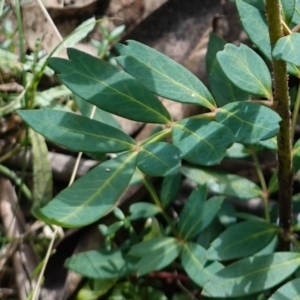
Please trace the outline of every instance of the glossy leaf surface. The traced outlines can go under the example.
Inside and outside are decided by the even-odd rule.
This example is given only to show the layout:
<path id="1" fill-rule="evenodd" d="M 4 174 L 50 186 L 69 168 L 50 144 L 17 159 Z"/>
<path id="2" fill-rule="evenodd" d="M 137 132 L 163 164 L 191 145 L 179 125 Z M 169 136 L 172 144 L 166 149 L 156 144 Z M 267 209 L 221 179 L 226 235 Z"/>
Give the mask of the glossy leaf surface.
<path id="1" fill-rule="evenodd" d="M 236 142 L 247 144 L 255 144 L 261 140 L 265 140 L 274 137 L 277 133 L 279 129 L 279 123 L 281 119 L 278 114 L 269 108 L 259 104 L 248 102 L 239 102 L 235 103 L 231 103 L 217 110 L 216 121 L 219 122 L 229 128 L 233 132 L 235 136 Z"/>
<path id="2" fill-rule="evenodd" d="M 291 299 L 296 300 L 300 300 L 300 278 L 296 278 L 288 282 L 278 289 L 268 300 L 286 300 Z"/>
<path id="3" fill-rule="evenodd" d="M 147 46 L 135 41 L 129 40 L 126 45 L 118 44 L 116 47 L 121 56 L 117 58 L 118 61 L 125 70 L 140 81 L 149 89 L 155 93 L 166 98 L 179 102 L 197 104 L 212 109 L 216 106 L 213 97 L 201 81 L 193 74 L 181 65 L 159 52 Z"/>
<path id="4" fill-rule="evenodd" d="M 224 173 L 222 172 L 212 171 L 204 168 L 200 169 L 191 167 L 182 167 L 182 173 L 187 177 L 193 181 L 201 185 L 206 184 L 209 189 L 213 192 L 237 198 L 244 199 L 249 199 L 261 196 L 262 192 L 259 186 L 247 179 L 233 174 Z"/>
<path id="5" fill-rule="evenodd" d="M 279 252 L 273 254 L 247 258 L 243 259 L 232 264 L 220 271 L 214 276 L 211 279 L 204 287 L 202 294 L 205 296 L 214 297 L 239 297 L 248 295 L 266 290 L 278 284 L 283 281 L 292 274 L 293 274 L 300 265 L 300 254 L 291 252 Z"/>
<path id="6" fill-rule="evenodd" d="M 182 246 L 175 238 L 167 237 L 161 237 L 137 244 L 133 246 L 129 253 L 130 256 L 137 257 L 141 258 L 139 262 L 137 267 L 139 276 L 144 275 L 156 270 L 159 270 L 165 267 L 175 260 L 180 253 Z"/>
<path id="7" fill-rule="evenodd" d="M 173 140 L 173 144 L 180 149 L 185 160 L 201 165 L 213 165 L 221 161 L 226 154 L 226 150 L 231 146 L 234 141 L 234 137 L 231 131 L 225 126 L 211 120 L 187 118 L 175 124 L 172 131 Z"/>
<path id="8" fill-rule="evenodd" d="M 165 207 L 172 203 L 174 201 L 178 194 L 181 188 L 182 180 L 182 176 L 180 172 L 179 173 L 169 176 L 168 176 L 163 179 L 162 186 L 160 194 L 160 199 L 163 206 Z"/>
<path id="9" fill-rule="evenodd" d="M 269 223 L 265 222 L 253 221 L 249 220 L 244 222 L 233 225 L 228 228 L 216 239 L 212 243 L 207 253 L 207 259 L 212 260 L 228 260 L 240 258 L 252 255 L 259 251 L 268 245 L 272 240 L 279 230 L 279 228 Z"/>
<path id="10" fill-rule="evenodd" d="M 224 198 L 220 196 L 210 198 L 208 201 L 205 201 L 206 195 L 206 187 L 204 186 L 199 189 L 195 189 L 190 196 L 187 201 L 182 212 L 181 212 L 178 226 L 179 228 L 179 233 L 184 240 L 189 240 L 194 238 L 209 225 L 217 214 L 223 202 Z"/>
<path id="11" fill-rule="evenodd" d="M 144 218 L 145 219 L 153 216 L 161 212 L 161 209 L 157 206 L 151 203 L 143 202 L 139 202 L 132 204 L 129 209 L 130 215 L 130 220 L 135 220 Z"/>
<path id="12" fill-rule="evenodd" d="M 217 54 L 217 58 L 223 70 L 227 76 L 234 84 L 248 93 L 265 97 L 268 99 L 272 99 L 272 82 L 270 73 L 267 66 L 260 56 L 247 46 L 242 44 L 238 47 L 232 44 L 226 44 L 225 49 Z"/>
<path id="13" fill-rule="evenodd" d="M 218 106 L 219 107 L 223 106 L 231 102 L 246 100 L 249 98 L 249 94 L 246 92 L 240 89 L 232 83 L 223 71 L 216 57 L 217 52 L 223 50 L 225 45 L 225 41 L 212 32 L 210 36 L 207 50 L 206 59 L 207 68 L 209 84 L 210 89 L 213 95 Z"/>
<path id="14" fill-rule="evenodd" d="M 93 250 L 82 253 L 76 255 L 68 259 L 66 263 L 67 268 L 88 278 L 99 279 L 117 279 L 132 273 L 136 271 L 136 263 L 134 260 L 126 258 L 124 254 L 120 251 Z"/>
<path id="15" fill-rule="evenodd" d="M 136 157 L 136 153 L 126 153 L 107 161 L 96 167 L 84 176 L 77 180 L 69 187 L 60 193 L 47 205 L 39 210 L 44 217 L 45 221 L 65 227 L 77 227 L 86 225 L 92 223 L 105 215 L 113 208 L 128 185 L 135 169 Z"/>
<path id="16" fill-rule="evenodd" d="M 119 152 L 132 149 L 135 145 L 135 141 L 129 136 L 123 132 L 115 128 L 110 126 L 73 113 L 64 112 L 56 110 L 43 109 L 41 110 L 21 110 L 17 112 L 27 124 L 46 138 L 54 142 L 74 151 L 78 151 L 95 153 L 100 152 Z"/>
<path id="17" fill-rule="evenodd" d="M 69 48 L 68 51 L 69 60 L 54 58 L 49 59 L 49 64 L 58 74 L 59 79 L 71 90 L 80 97 L 89 102 L 104 110 L 123 117 L 134 120 L 144 122 L 167 124 L 170 120 L 170 115 L 161 103 L 146 87 L 129 75 L 108 63 L 97 58 L 75 49 Z"/>
<path id="18" fill-rule="evenodd" d="M 285 60 L 283 61 L 289 62 L 297 66 L 300 66 L 299 48 L 300 46 L 300 33 L 296 32 L 293 32 L 293 33 L 279 39 L 274 48 L 272 53 L 275 58 L 278 59 Z"/>
<path id="19" fill-rule="evenodd" d="M 138 154 L 137 161 L 137 165 L 140 170 L 144 173 L 151 176 L 166 176 L 174 174 L 178 172 L 181 166 L 181 151 L 177 147 L 165 142 L 156 142 L 144 145 L 140 150 Z"/>
<path id="20" fill-rule="evenodd" d="M 183 247 L 181 255 L 181 259 L 182 265 L 184 269 L 191 279 L 197 284 L 202 287 L 203 287 L 212 276 L 223 268 L 223 265 L 218 262 L 214 262 L 209 265 L 205 257 L 206 251 L 203 247 L 196 243 L 188 242 Z"/>

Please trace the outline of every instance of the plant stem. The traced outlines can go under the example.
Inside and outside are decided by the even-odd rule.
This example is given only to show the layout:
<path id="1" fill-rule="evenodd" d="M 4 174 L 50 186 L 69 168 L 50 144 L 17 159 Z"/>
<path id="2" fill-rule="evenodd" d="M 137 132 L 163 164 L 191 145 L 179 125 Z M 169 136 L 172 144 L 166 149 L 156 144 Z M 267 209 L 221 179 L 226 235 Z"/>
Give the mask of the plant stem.
<path id="1" fill-rule="evenodd" d="M 145 175 L 144 177 L 144 182 L 145 186 L 150 194 L 153 201 L 161 210 L 161 212 L 166 221 L 172 230 L 175 236 L 177 236 L 177 230 L 174 225 L 172 220 L 171 219 L 166 213 L 164 210 L 164 207 L 162 207 L 161 203 L 157 194 L 152 184 L 149 179 Z"/>
<path id="2" fill-rule="evenodd" d="M 274 89 L 274 99 L 277 113 L 279 114 L 282 119 L 280 123 L 280 129 L 277 136 L 278 148 L 278 170 L 279 192 L 279 222 L 286 235 L 289 235 L 292 216 L 292 192 L 293 180 L 291 130 L 291 114 L 289 104 L 288 84 L 287 80 L 288 78 L 286 64 L 285 62 L 272 58 Z M 266 8 L 271 47 L 272 50 L 278 40 L 283 36 L 283 32 L 281 18 L 281 5 L 280 0 L 266 0 Z M 288 240 L 282 239 L 281 244 L 281 250 L 290 250 L 290 243 Z"/>

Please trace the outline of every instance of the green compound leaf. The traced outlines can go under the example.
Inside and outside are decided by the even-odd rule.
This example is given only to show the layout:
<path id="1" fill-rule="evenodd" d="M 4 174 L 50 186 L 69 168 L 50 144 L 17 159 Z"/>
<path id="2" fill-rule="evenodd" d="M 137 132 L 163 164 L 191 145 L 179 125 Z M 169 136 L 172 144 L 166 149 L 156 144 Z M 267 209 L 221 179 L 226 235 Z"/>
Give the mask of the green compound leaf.
<path id="1" fill-rule="evenodd" d="M 232 44 L 226 44 L 225 49 L 217 54 L 217 58 L 224 72 L 231 81 L 237 86 L 248 93 L 265 97 L 268 99 L 272 99 L 272 82 L 270 73 L 267 66 L 260 56 L 247 46 L 242 44 L 238 47 Z"/>
<path id="2" fill-rule="evenodd" d="M 234 143 L 234 137 L 231 130 L 230 130 L 225 126 L 216 122 L 204 119 L 188 118 L 181 121 L 175 124 L 172 131 L 173 143 L 176 146 L 181 150 L 183 157 L 187 161 L 201 165 L 214 165 L 221 161 L 226 154 L 226 150 Z"/>
<path id="3" fill-rule="evenodd" d="M 45 221 L 65 227 L 77 227 L 86 225 L 94 222 L 108 213 L 116 204 L 128 185 L 135 170 L 136 160 L 136 153 L 129 152 L 107 161 L 96 167 L 84 176 L 76 181 L 69 187 L 60 193 L 47 205 L 40 209 L 38 216 L 42 216 Z"/>
<path id="4" fill-rule="evenodd" d="M 104 110 L 123 117 L 134 120 L 143 122 L 167 124 L 171 119 L 169 114 L 162 104 L 145 86 L 129 75 L 108 63 L 97 58 L 75 49 L 69 48 L 68 51 L 69 60 L 57 58 L 49 58 L 49 65 L 57 72 L 60 79 L 68 88 L 80 97 L 89 102 Z"/>
<path id="5" fill-rule="evenodd" d="M 213 275 L 219 271 L 224 268 L 223 265 L 218 262 L 214 262 L 209 265 L 205 257 L 206 251 L 203 247 L 196 243 L 188 242 L 183 247 L 181 255 L 182 266 L 188 275 L 195 283 L 201 287 L 203 287 Z"/>
<path id="6" fill-rule="evenodd" d="M 182 182 L 182 177 L 181 173 L 179 173 L 172 175 L 168 176 L 163 179 L 162 186 L 160 194 L 160 199 L 163 206 L 164 207 L 166 207 L 172 203 L 176 198 L 181 188 Z"/>
<path id="7" fill-rule="evenodd" d="M 224 73 L 216 57 L 217 52 L 223 49 L 225 45 L 225 41 L 212 32 L 210 35 L 206 57 L 207 68 L 208 72 L 208 77 L 210 89 L 213 95 L 218 106 L 219 107 L 223 106 L 231 102 L 239 101 L 244 100 L 248 100 L 249 94 L 235 86 Z"/>
<path id="8" fill-rule="evenodd" d="M 235 103 L 231 103 L 217 110 L 216 121 L 228 127 L 233 132 L 235 136 L 236 142 L 247 144 L 256 144 L 261 140 L 265 140 L 271 138 L 277 134 L 279 129 L 279 123 L 281 119 L 279 115 L 275 112 L 269 108 L 259 104 L 248 102 L 239 102 Z"/>
<path id="9" fill-rule="evenodd" d="M 283 281 L 292 274 L 293 274 L 300 265 L 300 253 L 284 252 L 273 254 L 265 255 L 254 257 L 246 258 L 232 264 L 215 274 L 211 279 L 204 287 L 202 294 L 203 296 L 214 297 L 240 297 L 263 291 L 273 287 Z"/>
<path id="10" fill-rule="evenodd" d="M 88 278 L 97 279 L 117 279 L 125 276 L 135 272 L 136 270 L 136 260 L 129 259 L 120 251 L 93 250 L 78 254 L 73 257 L 69 258 L 66 262 L 66 267 L 71 270 L 79 274 Z"/>
<path id="11" fill-rule="evenodd" d="M 182 246 L 178 240 L 174 238 L 170 237 L 160 237 L 134 245 L 130 251 L 129 251 L 128 255 L 141 258 L 138 264 L 138 275 L 141 276 L 150 273 L 150 272 L 159 270 L 165 267 L 175 260 L 180 253 L 182 248 Z"/>
<path id="12" fill-rule="evenodd" d="M 74 151 L 95 153 L 104 152 L 119 152 L 129 150 L 135 146 L 135 142 L 132 138 L 122 131 L 108 125 L 90 119 L 86 117 L 67 112 L 47 109 L 40 110 L 21 110 L 17 112 L 27 124 L 46 138 L 54 142 Z"/>
<path id="13" fill-rule="evenodd" d="M 194 238 L 208 226 L 212 221 L 219 211 L 222 205 L 224 198 L 220 196 L 211 198 L 207 201 L 205 201 L 206 195 L 206 186 L 195 189 L 190 196 L 184 207 L 184 208 L 180 215 L 178 227 L 179 227 L 179 233 L 184 240 L 190 240 Z"/>
<path id="14" fill-rule="evenodd" d="M 284 22 L 289 26 L 292 20 L 294 13 L 296 2 L 295 0 L 280 0 L 281 4 L 281 11 L 283 18 Z"/>
<path id="15" fill-rule="evenodd" d="M 296 278 L 296 279 L 290 281 L 285 284 L 278 289 L 268 300 L 286 300 L 291 299 L 296 300 L 300 300 L 300 278 Z"/>
<path id="16" fill-rule="evenodd" d="M 118 61 L 123 68 L 130 74 L 136 78 L 141 82 L 149 89 L 156 94 L 175 101 L 200 105 L 211 109 L 215 109 L 216 105 L 212 96 L 202 82 L 198 78 L 185 68 L 176 62 L 159 52 L 149 47 L 135 41 L 129 40 L 126 45 L 118 44 L 116 47 L 121 56 L 117 58 Z"/>
<path id="17" fill-rule="evenodd" d="M 182 154 L 178 148 L 168 143 L 164 142 L 157 142 L 144 145 L 140 150 L 137 159 L 137 165 L 140 170 L 144 173 L 151 176 L 166 176 L 174 174 L 178 172 L 181 166 L 181 158 Z"/>
<path id="18" fill-rule="evenodd" d="M 299 48 L 300 46 L 300 33 L 294 32 L 293 33 L 285 37 L 279 39 L 274 48 L 272 53 L 275 58 L 278 59 L 285 60 L 283 61 L 289 62 L 297 66 L 300 66 Z"/>
<path id="19" fill-rule="evenodd" d="M 250 220 L 233 225 L 227 229 L 216 239 L 212 243 L 206 255 L 207 259 L 212 260 L 228 260 L 240 258 L 252 255 L 256 253 L 268 245 L 276 235 L 279 230 L 279 228 L 269 223 L 265 222 L 260 222 Z"/>
<path id="20" fill-rule="evenodd" d="M 139 202 L 131 205 L 129 209 L 130 214 L 129 218 L 131 219 L 129 220 L 145 219 L 153 216 L 157 214 L 161 213 L 161 208 L 151 203 L 143 202 Z"/>
<path id="21" fill-rule="evenodd" d="M 255 183 L 245 178 L 236 175 L 215 171 L 208 170 L 203 168 L 201 169 L 189 167 L 183 167 L 181 171 L 186 177 L 199 184 L 202 185 L 206 184 L 209 189 L 214 193 L 221 194 L 245 200 L 250 199 L 257 197 L 261 197 L 263 191 Z"/>

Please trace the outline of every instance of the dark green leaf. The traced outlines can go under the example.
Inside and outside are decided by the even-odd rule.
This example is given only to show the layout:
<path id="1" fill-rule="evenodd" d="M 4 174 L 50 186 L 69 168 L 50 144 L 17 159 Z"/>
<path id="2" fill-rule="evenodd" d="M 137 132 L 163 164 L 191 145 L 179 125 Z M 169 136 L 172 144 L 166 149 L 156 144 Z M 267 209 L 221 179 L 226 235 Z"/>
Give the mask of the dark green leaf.
<path id="1" fill-rule="evenodd" d="M 136 271 L 136 261 L 129 259 L 123 255 L 121 251 L 110 251 L 100 250 L 98 251 L 94 250 L 78 254 L 77 254 L 77 255 L 68 259 L 66 263 L 67 268 L 86 277 L 96 279 L 117 279 L 132 273 Z"/>
<path id="2" fill-rule="evenodd" d="M 226 44 L 225 49 L 217 54 L 217 58 L 223 70 L 229 79 L 236 85 L 243 90 L 251 94 L 262 96 L 268 99 L 272 99 L 272 82 L 270 73 L 265 63 L 259 55 L 255 53 L 252 49 L 247 46 L 242 44 L 238 47 L 232 44 Z"/>
<path id="3" fill-rule="evenodd" d="M 208 77 L 210 89 L 213 95 L 218 106 L 219 107 L 227 104 L 227 103 L 249 99 L 249 94 L 240 89 L 231 82 L 225 74 L 222 69 L 216 57 L 217 51 L 223 50 L 225 43 L 225 41 L 212 32 L 210 35 L 206 57 L 207 68 L 208 70 Z"/>
<path id="4" fill-rule="evenodd" d="M 157 206 L 151 203 L 143 202 L 139 202 L 131 205 L 129 209 L 131 215 L 129 216 L 130 220 L 145 219 L 153 216 L 159 213 L 161 213 L 161 209 Z"/>
<path id="5" fill-rule="evenodd" d="M 218 262 L 214 262 L 208 265 L 205 258 L 206 250 L 199 245 L 195 243 L 189 242 L 184 245 L 182 251 L 181 257 L 182 265 L 186 272 L 193 281 L 200 286 L 203 287 L 207 282 L 216 272 L 220 271 L 224 267 Z"/>
<path id="6" fill-rule="evenodd" d="M 287 62 L 289 62 L 297 66 L 300 66 L 300 59 L 299 55 L 298 50 L 300 46 L 300 33 L 296 32 L 293 32 L 293 33 L 279 39 L 274 48 L 272 53 L 274 57 L 274 58 L 283 60 Z"/>
<path id="7" fill-rule="evenodd" d="M 136 153 L 126 153 L 108 161 L 96 167 L 83 177 L 74 182 L 71 186 L 61 192 L 47 205 L 40 209 L 40 213 L 44 216 L 44 220 L 53 224 L 57 224 L 64 227 L 77 227 L 92 223 L 105 215 L 113 208 L 128 185 L 135 169 Z"/>
<path id="8" fill-rule="evenodd" d="M 295 7 L 293 16 L 292 21 L 293 25 L 295 26 L 300 23 L 300 1 L 298 0 L 296 0 L 296 5 Z"/>
<path id="9" fill-rule="evenodd" d="M 185 160 L 201 165 L 214 165 L 221 161 L 226 154 L 226 150 L 231 146 L 234 141 L 234 137 L 231 131 L 225 126 L 216 122 L 204 119 L 187 118 L 175 124 L 172 131 L 173 140 L 173 144 L 178 147 L 181 151 Z"/>
<path id="10" fill-rule="evenodd" d="M 193 191 L 185 205 L 183 210 L 180 216 L 178 227 L 179 227 L 179 233 L 184 240 L 189 240 L 194 238 L 210 224 L 219 211 L 221 206 L 224 199 L 223 197 L 212 197 L 207 201 L 203 203 L 206 197 L 206 186 L 202 186 L 204 187 L 198 188 Z"/>
<path id="11" fill-rule="evenodd" d="M 165 177 L 163 180 L 162 185 L 160 196 L 160 199 L 163 206 L 166 207 L 172 203 L 176 198 L 181 188 L 182 180 L 181 172 L 173 175 Z"/>
<path id="12" fill-rule="evenodd" d="M 179 231 L 180 235 L 186 239 L 190 237 L 191 234 L 195 234 L 194 233 L 196 229 L 197 232 L 198 228 L 190 228 L 190 226 L 194 226 L 195 224 L 198 220 L 203 211 L 205 202 L 206 200 L 207 193 L 207 189 L 206 185 L 202 185 L 201 187 L 198 187 L 193 190 L 185 204 L 182 211 L 180 215 L 178 227 L 179 227 Z M 201 225 L 201 221 L 200 219 L 200 223 Z M 191 233 L 190 231 L 192 229 Z"/>
<path id="13" fill-rule="evenodd" d="M 237 222 L 236 214 L 236 210 L 235 207 L 231 202 L 225 201 L 224 201 L 218 214 L 219 219 L 220 223 L 227 227 Z"/>
<path id="14" fill-rule="evenodd" d="M 300 298 L 300 278 L 296 278 L 288 282 L 279 288 L 268 300 L 288 300 L 292 299 L 295 300 L 299 300 Z"/>
<path id="15" fill-rule="evenodd" d="M 212 260 L 228 260 L 240 258 L 252 255 L 259 251 L 269 244 L 280 229 L 271 224 L 266 222 L 252 221 L 246 221 L 233 225 L 225 230 L 217 239 L 213 241 L 207 253 L 207 259 Z"/>
<path id="16" fill-rule="evenodd" d="M 249 199 L 259 197 L 262 195 L 262 189 L 253 182 L 245 178 L 236 175 L 215 171 L 208 170 L 203 168 L 201 169 L 189 167 L 183 167 L 182 172 L 185 176 L 194 181 L 200 185 L 207 184 L 208 188 L 213 192 L 220 194 L 242 199 Z"/>
<path id="17" fill-rule="evenodd" d="M 274 137 L 273 138 L 265 140 L 259 142 L 259 145 L 261 145 L 266 148 L 271 150 L 275 150 L 276 151 L 278 147 L 277 146 L 277 139 L 278 138 Z"/>
<path id="18" fill-rule="evenodd" d="M 266 57 L 270 59 L 271 55 L 271 49 L 269 35 L 266 18 L 264 10 L 261 10 L 245 1 L 241 0 L 237 0 L 236 2 L 239 15 L 244 29 L 251 40 Z"/>
<path id="19" fill-rule="evenodd" d="M 137 159 L 137 165 L 140 170 L 144 173 L 151 176 L 166 176 L 174 174 L 178 172 L 181 166 L 181 159 L 182 155 L 179 149 L 171 144 L 164 142 L 157 142 L 144 145 L 140 149 Z"/>
<path id="20" fill-rule="evenodd" d="M 100 152 L 119 152 L 132 149 L 135 145 L 135 141 L 129 136 L 123 132 L 111 126 L 92 120 L 88 118 L 71 113 L 54 110 L 43 109 L 41 110 L 21 110 L 17 112 L 22 118 L 29 125 L 35 130 L 50 140 L 66 147 L 74 151 L 78 151 L 95 153 Z"/>
<path id="21" fill-rule="evenodd" d="M 135 257 L 141 257 L 141 259 L 138 263 L 138 275 L 141 276 L 149 273 L 153 271 L 159 270 L 165 267 L 175 260 L 180 253 L 182 246 L 175 238 L 167 237 L 161 237 L 137 244 L 132 247 L 128 254 Z"/>
<path id="22" fill-rule="evenodd" d="M 248 295 L 266 290 L 278 284 L 294 273 L 296 269 L 300 266 L 300 253 L 284 252 L 278 253 L 254 257 L 246 258 L 232 264 L 222 270 L 212 277 L 210 281 L 205 285 L 202 293 L 204 296 L 215 297 L 238 297 Z"/>
<path id="23" fill-rule="evenodd" d="M 237 142 L 248 144 L 255 144 L 261 140 L 265 140 L 271 138 L 277 134 L 279 129 L 279 123 L 281 119 L 279 115 L 274 111 L 267 107 L 262 105 L 250 102 L 237 102 L 235 103 L 231 103 L 217 110 L 216 121 L 228 127 L 234 134 Z"/>
<path id="24" fill-rule="evenodd" d="M 125 70 L 136 78 L 141 82 L 149 89 L 155 93 L 169 99 L 179 102 L 197 104 L 213 110 L 216 106 L 213 98 L 202 82 L 194 75 L 185 68 L 168 57 L 153 49 L 135 41 L 129 40 L 127 45 L 118 44 L 116 47 L 121 56 L 117 58 L 118 61 Z"/>
<path id="25" fill-rule="evenodd" d="M 80 97 L 89 102 L 104 110 L 123 117 L 134 120 L 144 122 L 168 124 L 171 118 L 168 112 L 157 98 L 139 82 L 129 75 L 108 63 L 104 62 L 97 58 L 75 49 L 69 48 L 68 50 L 69 60 L 54 58 L 49 59 L 50 66 L 57 72 L 60 79 L 67 87 Z"/>

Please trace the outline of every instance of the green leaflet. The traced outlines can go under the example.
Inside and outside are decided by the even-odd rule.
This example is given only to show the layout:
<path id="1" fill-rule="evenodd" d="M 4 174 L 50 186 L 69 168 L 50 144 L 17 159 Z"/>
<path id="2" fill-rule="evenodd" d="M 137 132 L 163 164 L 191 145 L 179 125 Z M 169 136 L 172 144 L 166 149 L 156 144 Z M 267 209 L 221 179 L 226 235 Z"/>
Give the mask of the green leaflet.
<path id="1" fill-rule="evenodd" d="M 292 150 L 293 156 L 293 164 L 294 172 L 296 173 L 300 168 L 300 140 L 299 138 L 293 147 L 293 152 Z"/>
<path id="2" fill-rule="evenodd" d="M 179 173 L 165 177 L 163 180 L 160 195 L 160 199 L 163 206 L 166 207 L 172 203 L 176 198 L 181 188 L 182 182 L 182 176 L 180 172 Z"/>
<path id="3" fill-rule="evenodd" d="M 188 118 L 175 123 L 172 131 L 173 143 L 176 146 L 180 149 L 185 160 L 201 165 L 213 165 L 221 161 L 226 154 L 226 150 L 231 146 L 234 141 L 234 137 L 231 131 L 226 127 L 216 122 L 204 119 Z"/>
<path id="4" fill-rule="evenodd" d="M 135 145 L 135 142 L 132 138 L 122 131 L 108 125 L 92 120 L 88 118 L 71 113 L 47 109 L 43 109 L 41 110 L 21 110 L 17 112 L 28 125 L 48 139 L 54 142 L 74 151 L 78 151 L 94 153 L 105 152 L 119 152 L 132 149 Z"/>
<path id="5" fill-rule="evenodd" d="M 265 97 L 268 99 L 272 99 L 272 82 L 270 73 L 267 66 L 260 56 L 247 46 L 242 44 L 238 47 L 232 44 L 226 44 L 225 49 L 217 54 L 217 58 L 223 70 L 227 76 L 233 83 L 241 89 L 251 94 Z"/>
<path id="6" fill-rule="evenodd" d="M 129 152 L 107 161 L 96 167 L 84 176 L 76 181 L 69 187 L 60 193 L 48 204 L 44 207 L 40 209 L 38 216 L 43 218 L 47 222 L 65 227 L 77 227 L 89 224 L 99 219 L 109 212 L 117 203 L 120 197 L 128 185 L 135 170 L 136 158 L 136 153 Z"/>
<path id="7" fill-rule="evenodd" d="M 68 51 L 69 61 L 64 59 L 56 58 L 49 58 L 49 65 L 57 72 L 60 79 L 67 87 L 80 97 L 89 102 L 104 110 L 123 117 L 134 120 L 143 122 L 168 124 L 171 118 L 168 112 L 157 98 L 139 82 L 129 75 L 108 63 L 104 62 L 97 58 L 75 49 L 69 48 Z"/>
<path id="8" fill-rule="evenodd" d="M 52 192 L 53 194 L 52 187 L 53 184 L 52 179 L 52 173 L 51 164 L 49 160 L 47 146 L 45 141 L 43 137 L 39 134 L 31 129 L 29 131 L 30 140 L 32 145 L 33 173 L 33 196 L 35 201 L 34 205 L 39 206 L 45 205 L 47 203 L 52 199 Z"/>
<path id="9" fill-rule="evenodd" d="M 159 52 L 147 46 L 135 41 L 129 40 L 126 45 L 119 44 L 115 46 L 121 55 L 117 59 L 121 66 L 130 74 L 136 78 L 145 85 L 145 86 L 156 94 L 172 100 L 184 103 L 189 103 L 201 105 L 210 109 L 214 109 L 216 106 L 213 98 L 205 86 L 198 78 L 185 68 L 176 62 Z"/>
<path id="10" fill-rule="evenodd" d="M 196 188 L 192 193 L 188 199 L 180 215 L 178 227 L 180 236 L 185 240 L 190 240 L 194 238 L 210 224 L 219 211 L 221 206 L 224 199 L 223 197 L 213 197 L 206 201 L 206 187 L 205 185 L 200 188 Z"/>
<path id="11" fill-rule="evenodd" d="M 136 270 L 136 260 L 130 259 L 125 256 L 120 250 L 116 251 L 112 250 L 111 251 L 99 250 L 93 250 L 82 253 L 76 255 L 70 258 L 66 262 L 66 267 L 71 270 L 79 274 L 88 278 L 99 279 L 117 279 L 125 276 L 135 272 Z"/>
<path id="12" fill-rule="evenodd" d="M 212 276 L 223 268 L 223 265 L 218 262 L 213 262 L 209 265 L 205 257 L 206 251 L 203 247 L 195 243 L 189 242 L 184 244 L 181 255 L 182 266 L 191 279 L 197 284 L 202 287 L 203 287 Z"/>
<path id="13" fill-rule="evenodd" d="M 286 300 L 290 299 L 295 300 L 300 300 L 300 278 L 296 278 L 288 282 L 279 288 L 268 300 Z"/>
<path id="14" fill-rule="evenodd" d="M 235 103 L 231 103 L 217 110 L 216 121 L 219 122 L 229 128 L 234 133 L 236 142 L 247 144 L 255 144 L 261 140 L 265 140 L 274 137 L 278 133 L 279 127 L 279 123 L 281 119 L 279 115 L 275 112 L 269 108 L 262 105 L 250 102 L 239 102 Z"/>
<path id="15" fill-rule="evenodd" d="M 200 169 L 191 167 L 183 167 L 181 171 L 187 177 L 197 183 L 201 185 L 206 184 L 209 190 L 218 194 L 221 194 L 241 199 L 249 199 L 261 196 L 262 192 L 259 186 L 247 179 L 236 175 L 226 173 L 219 171 L 212 171 L 204 168 Z"/>
<path id="16" fill-rule="evenodd" d="M 280 252 L 272 254 L 246 258 L 236 262 L 223 269 L 213 276 L 209 282 L 204 287 L 202 295 L 205 296 L 220 298 L 227 297 L 238 297 L 248 295 L 266 290 L 278 284 L 294 273 L 296 269 L 300 266 L 300 254 L 291 252 Z"/>
<path id="17" fill-rule="evenodd" d="M 178 173 L 181 166 L 181 157 L 182 155 L 179 149 L 171 144 L 164 142 L 156 142 L 144 145 L 140 150 L 137 159 L 137 165 L 140 170 L 144 173 L 151 176 L 166 176 Z"/>
<path id="18" fill-rule="evenodd" d="M 279 228 L 269 223 L 249 220 L 244 222 L 238 223 L 229 227 L 216 239 L 212 242 L 210 247 L 207 253 L 207 259 L 212 260 L 228 260 L 240 258 L 249 256 L 254 254 L 262 249 L 268 245 L 276 235 L 279 230 Z"/>
<path id="19" fill-rule="evenodd" d="M 247 34 L 251 40 L 266 57 L 270 59 L 271 55 L 271 50 L 268 30 L 267 23 L 265 15 L 264 10 L 261 10 L 254 6 L 242 0 L 236 0 L 237 9 L 243 26 Z"/>
<path id="20" fill-rule="evenodd" d="M 299 48 L 300 46 L 300 33 L 296 32 L 293 32 L 293 33 L 287 36 L 280 38 L 273 49 L 272 55 L 277 59 L 278 59 L 285 60 L 283 61 L 289 62 L 297 66 L 300 66 Z"/>
<path id="21" fill-rule="evenodd" d="M 174 238 L 168 237 L 160 237 L 134 245 L 128 254 L 129 256 L 138 257 L 142 258 L 139 260 L 137 268 L 139 277 L 140 276 L 147 274 L 153 271 L 159 270 L 165 267 L 175 260 L 180 253 L 182 248 L 182 246 L 179 241 Z"/>
<path id="22" fill-rule="evenodd" d="M 216 57 L 217 52 L 223 49 L 225 45 L 225 41 L 212 32 L 210 36 L 207 50 L 206 59 L 207 68 L 209 84 L 210 89 L 213 95 L 218 106 L 219 107 L 223 106 L 231 102 L 245 100 L 249 100 L 249 94 L 240 89 L 232 83 L 230 79 L 226 75 L 223 71 Z"/>

